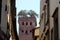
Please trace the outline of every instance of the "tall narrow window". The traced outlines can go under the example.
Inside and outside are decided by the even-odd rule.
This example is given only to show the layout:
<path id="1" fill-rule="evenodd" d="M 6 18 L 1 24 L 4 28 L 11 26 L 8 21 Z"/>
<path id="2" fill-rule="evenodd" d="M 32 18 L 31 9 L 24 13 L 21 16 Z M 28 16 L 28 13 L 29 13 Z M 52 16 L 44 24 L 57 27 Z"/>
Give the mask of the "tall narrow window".
<path id="1" fill-rule="evenodd" d="M 28 25 L 28 22 L 26 22 L 26 25 Z"/>
<path id="2" fill-rule="evenodd" d="M 58 40 L 58 17 L 55 21 L 54 19 L 54 31 L 55 35 L 54 33 L 54 39 L 57 40 Z"/>
<path id="3" fill-rule="evenodd" d="M 53 28 L 51 31 L 51 40 L 53 40 Z"/>
<path id="4" fill-rule="evenodd" d="M 10 35 L 10 31 L 9 24 L 7 21 L 7 34 L 9 40 Z"/>
<path id="5" fill-rule="evenodd" d="M 22 34 L 24 32 L 22 29 Z"/>
<path id="6" fill-rule="evenodd" d="M 59 3 L 60 5 L 60 0 Z"/>
<path id="7" fill-rule="evenodd" d="M 26 30 L 25 34 L 28 34 L 28 31 Z"/>
<path id="8" fill-rule="evenodd" d="M 24 22 L 22 22 L 22 25 L 24 25 Z"/>
<path id="9" fill-rule="evenodd" d="M 47 40 L 49 40 L 49 28 L 46 33 Z"/>
<path id="10" fill-rule="evenodd" d="M 30 22 L 30 25 L 32 25 L 32 22 Z"/>
<path id="11" fill-rule="evenodd" d="M 5 11 L 7 11 L 7 5 L 5 5 Z"/>
<path id="12" fill-rule="evenodd" d="M 57 7 L 53 15 L 54 19 L 54 40 L 58 40 L 58 9 Z"/>

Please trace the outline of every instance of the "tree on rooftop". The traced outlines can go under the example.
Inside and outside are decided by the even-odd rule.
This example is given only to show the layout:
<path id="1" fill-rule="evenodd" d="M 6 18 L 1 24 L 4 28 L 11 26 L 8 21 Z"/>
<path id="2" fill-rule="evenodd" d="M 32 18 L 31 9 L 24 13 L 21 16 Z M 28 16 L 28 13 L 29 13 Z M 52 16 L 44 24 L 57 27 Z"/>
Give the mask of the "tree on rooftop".
<path id="1" fill-rule="evenodd" d="M 18 15 L 19 16 L 26 16 L 27 14 L 26 15 L 26 10 L 21 10 Z"/>
<path id="2" fill-rule="evenodd" d="M 31 10 L 28 12 L 28 16 L 29 15 L 32 17 L 38 17 L 38 14 L 35 12 Z"/>
<path id="3" fill-rule="evenodd" d="M 30 10 L 31 11 L 21 10 L 18 15 L 18 16 L 29 17 L 26 15 L 29 15 L 31 17 L 38 17 L 38 13 L 37 15 L 34 11 Z"/>

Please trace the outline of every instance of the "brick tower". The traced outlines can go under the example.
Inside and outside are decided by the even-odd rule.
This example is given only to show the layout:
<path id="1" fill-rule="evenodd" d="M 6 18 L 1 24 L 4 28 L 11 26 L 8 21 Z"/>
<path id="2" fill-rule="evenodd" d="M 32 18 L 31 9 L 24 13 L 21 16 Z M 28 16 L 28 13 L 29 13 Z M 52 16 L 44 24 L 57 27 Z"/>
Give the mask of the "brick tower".
<path id="1" fill-rule="evenodd" d="M 36 18 L 34 17 L 20 17 L 18 18 L 19 28 L 19 40 L 33 40 L 33 35 L 32 28 L 33 30 L 36 26 Z"/>

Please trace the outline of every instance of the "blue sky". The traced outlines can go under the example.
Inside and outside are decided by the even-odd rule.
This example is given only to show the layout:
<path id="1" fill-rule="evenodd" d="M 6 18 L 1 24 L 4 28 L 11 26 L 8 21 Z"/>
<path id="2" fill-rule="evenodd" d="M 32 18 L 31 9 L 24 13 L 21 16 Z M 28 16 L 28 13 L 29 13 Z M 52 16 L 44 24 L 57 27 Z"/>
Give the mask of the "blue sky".
<path id="1" fill-rule="evenodd" d="M 32 10 L 36 12 L 36 13 L 40 15 L 39 12 L 40 14 L 40 0 L 16 0 L 16 2 L 17 14 L 17 16 L 19 12 L 19 11 L 24 10 Z M 18 18 L 18 16 L 17 17 L 17 31 L 19 31 Z M 37 25 L 39 21 L 39 16 L 37 19 Z M 38 24 L 37 26 L 39 26 Z"/>

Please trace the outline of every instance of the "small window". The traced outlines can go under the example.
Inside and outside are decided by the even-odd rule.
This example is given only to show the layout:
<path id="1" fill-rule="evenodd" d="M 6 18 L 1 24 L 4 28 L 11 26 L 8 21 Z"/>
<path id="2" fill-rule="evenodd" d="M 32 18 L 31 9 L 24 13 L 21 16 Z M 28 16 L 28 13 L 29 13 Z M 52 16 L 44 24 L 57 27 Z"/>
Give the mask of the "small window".
<path id="1" fill-rule="evenodd" d="M 32 25 L 32 22 L 30 22 L 30 25 Z"/>
<path id="2" fill-rule="evenodd" d="M 7 21 L 7 29 L 9 29 L 9 23 Z"/>
<path id="3" fill-rule="evenodd" d="M 53 28 L 51 31 L 51 40 L 53 40 L 53 34 L 54 36 L 53 32 Z"/>
<path id="4" fill-rule="evenodd" d="M 24 22 L 22 22 L 22 25 L 24 25 Z"/>
<path id="5" fill-rule="evenodd" d="M 5 5 L 5 11 L 7 11 L 7 5 Z"/>
<path id="6" fill-rule="evenodd" d="M 60 5 L 60 0 L 59 3 Z"/>
<path id="7" fill-rule="evenodd" d="M 32 30 L 29 31 L 32 32 Z"/>
<path id="8" fill-rule="evenodd" d="M 26 34 L 28 34 L 27 29 L 25 33 Z"/>
<path id="9" fill-rule="evenodd" d="M 28 25 L 28 22 L 26 22 L 26 25 Z"/>
<path id="10" fill-rule="evenodd" d="M 24 32 L 23 29 L 22 32 Z"/>

